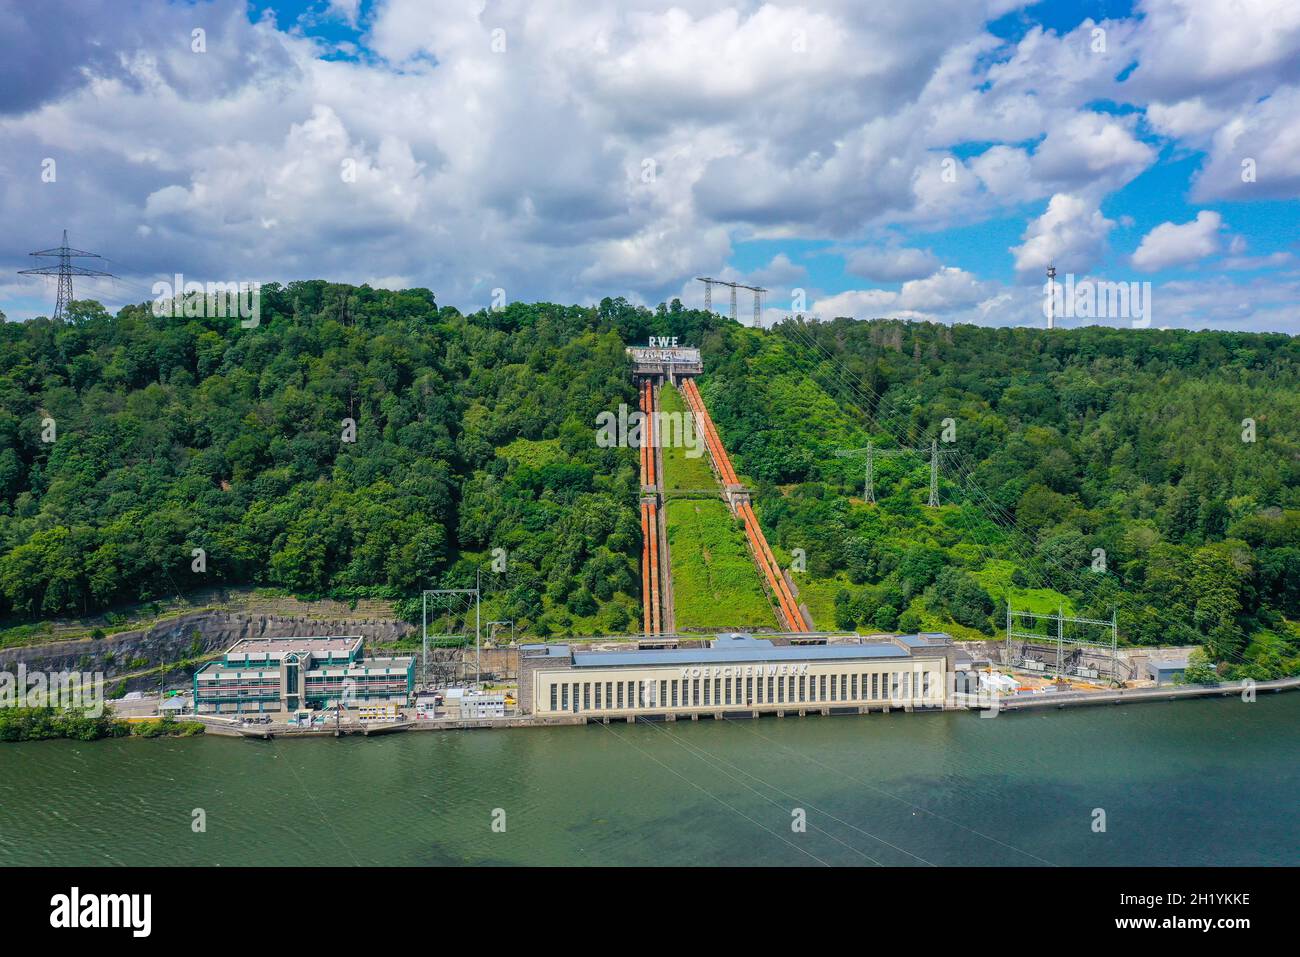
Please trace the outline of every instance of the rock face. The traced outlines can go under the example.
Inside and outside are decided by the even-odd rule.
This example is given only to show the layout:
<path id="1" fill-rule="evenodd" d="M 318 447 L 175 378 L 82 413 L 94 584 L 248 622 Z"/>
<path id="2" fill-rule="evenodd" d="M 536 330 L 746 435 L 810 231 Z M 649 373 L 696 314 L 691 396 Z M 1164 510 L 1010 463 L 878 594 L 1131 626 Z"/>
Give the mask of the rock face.
<path id="1" fill-rule="evenodd" d="M 149 675 L 125 678 L 131 673 L 156 669 L 164 665 L 219 652 L 243 638 L 362 635 L 368 645 L 394 642 L 418 633 L 416 628 L 405 621 L 377 619 L 322 619 L 214 611 L 205 611 L 170 619 L 146 629 L 123 632 L 100 639 L 88 639 L 0 649 L 0 671 L 14 672 L 20 662 L 30 671 L 53 672 L 71 671 L 104 672 L 106 689 L 111 693 L 119 691 L 119 683 L 125 679 L 125 690 L 157 689 L 160 675 L 157 671 Z M 166 674 L 167 685 L 179 684 L 192 673 L 193 668 L 177 668 Z"/>

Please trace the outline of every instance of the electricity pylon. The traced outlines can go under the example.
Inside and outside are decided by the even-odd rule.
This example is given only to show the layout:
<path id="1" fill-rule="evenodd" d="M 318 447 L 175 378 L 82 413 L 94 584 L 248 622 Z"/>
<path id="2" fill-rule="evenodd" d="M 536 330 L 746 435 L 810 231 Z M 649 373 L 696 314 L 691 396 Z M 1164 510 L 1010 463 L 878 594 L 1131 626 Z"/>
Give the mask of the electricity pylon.
<path id="1" fill-rule="evenodd" d="M 712 312 L 712 288 L 713 284 L 730 287 L 730 316 L 731 320 L 737 320 L 737 289 L 749 289 L 753 294 L 754 326 L 758 327 L 761 323 L 761 317 L 763 296 L 768 290 L 762 287 L 758 287 L 727 281 L 704 277 L 697 277 L 697 281 L 705 283 L 705 310 Z"/>
<path id="2" fill-rule="evenodd" d="M 939 488 L 938 484 L 940 456 L 956 451 L 955 449 L 938 450 L 938 440 L 932 439 L 930 450 L 930 489 L 928 507 L 933 508 L 939 507 Z"/>
<path id="3" fill-rule="evenodd" d="M 865 501 L 870 504 L 876 504 L 874 489 L 874 458 L 879 457 L 885 457 L 904 454 L 915 454 L 915 450 L 909 449 L 880 449 L 875 447 L 873 442 L 869 441 L 867 447 L 856 449 L 842 449 L 835 452 L 836 457 L 851 457 L 865 453 L 865 471 L 863 496 Z"/>
<path id="4" fill-rule="evenodd" d="M 58 287 L 54 320 L 62 319 L 73 298 L 72 275 L 92 277 L 117 278 L 110 273 L 86 268 L 71 263 L 72 258 L 87 258 L 104 259 L 97 254 L 69 247 L 67 241 L 67 231 L 65 228 L 60 247 L 33 252 L 28 255 L 39 257 L 56 257 L 60 260 L 58 266 L 44 266 L 19 271 L 20 275 L 58 276 Z"/>
<path id="5" fill-rule="evenodd" d="M 901 455 L 922 456 L 928 450 L 907 448 L 893 449 L 880 449 L 875 447 L 873 442 L 869 441 L 867 447 L 856 449 L 841 449 L 833 453 L 838 457 L 848 457 L 865 454 L 865 472 L 863 498 L 868 504 L 875 504 L 874 483 L 874 458 Z M 939 464 L 940 456 L 955 450 L 939 450 L 937 440 L 933 440 L 928 451 L 930 456 L 930 490 L 928 507 L 934 508 L 939 506 L 938 486 Z"/>

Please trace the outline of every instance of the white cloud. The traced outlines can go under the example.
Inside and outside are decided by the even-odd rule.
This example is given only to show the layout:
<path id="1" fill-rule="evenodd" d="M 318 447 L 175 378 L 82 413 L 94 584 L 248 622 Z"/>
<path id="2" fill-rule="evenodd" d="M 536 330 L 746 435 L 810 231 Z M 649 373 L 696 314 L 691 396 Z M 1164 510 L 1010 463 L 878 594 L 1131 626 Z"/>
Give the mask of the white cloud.
<path id="1" fill-rule="evenodd" d="M 845 256 L 845 267 L 847 272 L 860 277 L 883 282 L 892 282 L 920 278 L 931 274 L 940 266 L 939 260 L 928 250 L 904 247 L 875 247 L 854 249 Z"/>
<path id="2" fill-rule="evenodd" d="M 1300 85 L 1279 88 L 1272 96 L 1251 106 L 1219 128 L 1213 136 L 1208 161 L 1196 177 L 1192 196 L 1199 201 L 1214 199 L 1252 200 L 1300 198 Z"/>
<path id="3" fill-rule="evenodd" d="M 1113 223 L 1099 212 L 1102 200 L 1156 162 L 1151 133 L 1208 153 L 1194 190 L 1204 200 L 1300 196 L 1300 44 L 1294 4 L 1246 0 L 1240 16 L 1225 3 L 1140 0 L 1138 16 L 1055 31 L 1034 27 L 1009 43 L 987 28 L 1019 4 L 1010 0 L 946 0 L 902 6 L 831 0 L 812 5 L 782 0 L 739 6 L 715 0 L 558 0 L 542 9 L 527 1 L 329 0 L 291 24 L 250 20 L 244 0 L 215 0 L 197 5 L 141 0 L 127 8 L 112 0 L 50 0 L 6 8 L 0 33 L 0 211 L 18 251 L 49 246 L 68 222 L 76 243 L 109 254 L 132 290 L 170 273 L 269 280 L 401 278 L 433 289 L 444 302 L 475 308 L 499 285 L 512 297 L 586 301 L 611 293 L 650 303 L 680 293 L 695 275 L 725 275 L 735 241 L 790 238 L 835 240 L 851 274 L 904 288 L 843 293 L 859 306 L 946 317 L 998 313 L 1005 293 L 927 253 L 924 233 L 1042 209 L 1014 251 L 1021 276 L 1034 276 L 1049 260 L 1080 273 L 1101 256 Z M 308 34 L 329 16 L 361 27 L 366 51 L 356 60 L 330 57 L 332 46 Z M 750 279 L 773 288 L 811 285 L 806 271 L 777 248 Z M 37 162 L 48 155 L 59 159 L 58 185 L 40 184 Z M 207 29 L 207 53 L 191 53 L 187 37 L 195 25 Z M 1257 182 L 1241 182 L 1242 156 L 1256 160 Z M 1194 49 L 1218 42 L 1203 69 Z M 1100 113 L 1100 99 L 1134 107 Z"/>
<path id="4" fill-rule="evenodd" d="M 865 318 L 886 316 L 899 318 L 932 319 L 943 314 L 973 306 L 992 295 L 995 291 L 993 284 L 981 281 L 970 273 L 955 267 L 943 267 L 930 276 L 905 282 L 898 291 L 876 289 L 847 291 L 816 299 L 810 312 L 823 318 L 842 316 Z"/>
<path id="5" fill-rule="evenodd" d="M 1250 271 L 1270 269 L 1278 269 L 1292 266 L 1296 261 L 1296 255 L 1286 251 L 1277 251 L 1272 253 L 1255 256 L 1230 256 L 1223 260 L 1222 265 L 1224 269 L 1238 271 Z"/>
<path id="6" fill-rule="evenodd" d="M 807 269 L 803 265 L 795 263 L 784 253 L 777 253 L 767 265 L 749 276 L 750 284 L 756 284 L 766 286 L 781 286 L 800 281 L 807 277 Z"/>
<path id="7" fill-rule="evenodd" d="M 841 317 L 864 319 L 889 317 L 902 318 L 929 319 L 928 315 L 907 311 L 898 305 L 898 292 L 875 289 L 871 290 L 849 290 L 815 300 L 810 309 L 811 314 L 822 319 Z"/>
<path id="8" fill-rule="evenodd" d="M 362 0 L 328 0 L 327 12 L 342 19 L 353 27 L 357 25 Z"/>
<path id="9" fill-rule="evenodd" d="M 1105 217 L 1095 205 L 1082 197 L 1059 192 L 1052 197 L 1044 213 L 1029 223 L 1022 237 L 1024 243 L 1011 249 L 1015 257 L 1015 268 L 1022 278 L 1037 278 L 1049 264 L 1056 264 L 1063 271 L 1082 274 L 1098 260 L 1105 248 L 1107 237 L 1115 222 Z"/>
<path id="10" fill-rule="evenodd" d="M 1215 130 L 1231 117 L 1231 110 L 1209 106 L 1202 97 L 1198 96 L 1169 104 L 1154 102 L 1148 105 L 1146 115 L 1153 128 L 1164 136 L 1194 141 Z"/>
<path id="11" fill-rule="evenodd" d="M 944 267 L 927 278 L 908 281 L 901 286 L 898 300 L 903 309 L 940 313 L 971 305 L 987 297 L 991 290 L 990 284 L 982 282 L 970 273 L 955 267 Z"/>
<path id="12" fill-rule="evenodd" d="M 1209 210 L 1201 210 L 1193 221 L 1183 224 L 1165 222 L 1153 228 L 1141 241 L 1132 258 L 1133 266 L 1144 271 L 1156 271 L 1174 266 L 1184 265 L 1196 262 L 1218 252 L 1220 248 L 1219 232 L 1222 226 L 1222 218 L 1219 213 Z"/>
<path id="13" fill-rule="evenodd" d="M 1143 22 L 1137 45 L 1139 61 L 1127 83 L 1157 99 L 1182 98 L 1205 90 L 1230 91 L 1235 85 L 1272 84 L 1296 71 L 1296 54 L 1300 47 L 1300 6 L 1290 0 L 1142 0 L 1140 6 Z"/>
<path id="14" fill-rule="evenodd" d="M 1044 140 L 1032 156 L 1031 171 L 1034 177 L 1059 189 L 1089 190 L 1094 191 L 1115 189 L 1127 183 L 1155 161 L 1156 152 L 1134 135 L 1135 118 L 1092 112 L 1078 112 L 1052 123 Z"/>

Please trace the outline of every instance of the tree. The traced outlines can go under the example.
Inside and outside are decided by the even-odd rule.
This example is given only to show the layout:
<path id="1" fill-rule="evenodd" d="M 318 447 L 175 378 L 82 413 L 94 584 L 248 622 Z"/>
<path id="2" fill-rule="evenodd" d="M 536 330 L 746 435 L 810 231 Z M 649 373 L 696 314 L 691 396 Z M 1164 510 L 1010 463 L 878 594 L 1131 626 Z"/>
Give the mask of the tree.
<path id="1" fill-rule="evenodd" d="M 1190 684 L 1212 684 L 1218 682 L 1218 674 L 1205 652 L 1199 647 L 1189 653 L 1187 666 L 1182 677 L 1182 682 Z"/>
<path id="2" fill-rule="evenodd" d="M 897 627 L 898 621 L 898 611 L 894 606 L 886 604 L 877 608 L 873 621 L 875 627 L 883 631 L 892 631 Z"/>

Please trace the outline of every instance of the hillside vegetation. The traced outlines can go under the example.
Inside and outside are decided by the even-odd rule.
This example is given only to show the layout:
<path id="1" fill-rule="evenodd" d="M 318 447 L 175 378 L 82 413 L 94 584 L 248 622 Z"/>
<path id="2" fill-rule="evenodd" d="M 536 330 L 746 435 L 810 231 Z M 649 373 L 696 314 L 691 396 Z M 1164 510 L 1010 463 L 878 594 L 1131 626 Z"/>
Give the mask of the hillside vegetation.
<path id="1" fill-rule="evenodd" d="M 314 282 L 262 287 L 262 325 L 244 330 L 233 319 L 156 319 L 147 306 L 132 306 L 111 317 L 96 302 L 77 302 L 65 322 L 0 323 L 0 615 L 14 622 L 90 612 L 225 583 L 276 586 L 307 596 L 398 598 L 418 616 L 420 588 L 471 586 L 482 569 L 491 617 L 511 618 L 536 635 L 571 629 L 622 630 L 639 618 L 639 528 L 634 449 L 598 447 L 593 438 L 596 413 L 635 401 L 622 342 L 649 335 L 650 312 L 622 309 L 618 316 L 575 307 L 521 304 L 468 317 L 437 305 L 428 290 L 395 292 Z M 507 571 L 493 573 L 493 549 L 502 549 Z M 355 441 L 345 441 L 348 419 L 355 421 Z M 52 419 L 55 441 L 42 441 Z"/>
<path id="2" fill-rule="evenodd" d="M 1300 669 L 1300 343 L 1283 335 L 1089 328 L 1057 331 L 838 320 L 827 323 L 788 321 L 767 334 L 721 325 L 706 338 L 704 395 L 741 474 L 754 485 L 759 516 L 783 564 L 796 546 L 808 555 L 800 586 L 823 627 L 828 603 L 836 625 L 871 630 L 945 627 L 962 637 L 993 636 L 1005 621 L 1006 607 L 1108 619 L 1118 610 L 1121 640 L 1134 643 L 1203 644 L 1225 673 L 1264 677 Z M 835 450 L 863 448 L 870 439 L 877 448 L 923 447 L 925 452 L 876 460 L 876 506 L 863 503 L 863 458 L 837 458 Z M 928 509 L 930 439 L 940 437 L 946 418 L 956 434 L 941 468 L 941 508 Z"/>
<path id="3" fill-rule="evenodd" d="M 158 319 L 142 305 L 109 316 L 96 302 L 76 302 L 65 322 L 0 323 L 0 627 L 88 613 L 225 584 L 280 588 L 302 596 L 392 599 L 417 619 L 421 587 L 470 587 L 481 572 L 487 618 L 512 618 L 524 636 L 630 631 L 640 619 L 636 451 L 595 443 L 597 412 L 637 406 L 623 345 L 666 335 L 703 347 L 702 390 L 782 564 L 803 548 L 808 565 L 797 580 L 820 625 L 872 630 L 944 627 L 963 637 L 996 634 L 1007 606 L 1107 617 L 1117 607 L 1124 641 L 1204 644 L 1225 673 L 1263 676 L 1300 668 L 1300 344 L 1283 335 L 1107 329 L 1045 330 L 954 327 L 896 321 L 788 323 L 763 333 L 672 303 L 652 311 L 607 298 L 596 308 L 525 303 L 464 316 L 420 289 L 395 292 L 312 281 L 262 287 L 262 325 L 245 330 L 233 319 Z M 927 446 L 949 418 L 956 432 L 941 480 L 942 508 L 926 509 L 929 471 L 925 456 L 899 455 L 878 461 L 875 506 L 862 502 L 862 459 L 836 458 L 837 448 Z"/>

